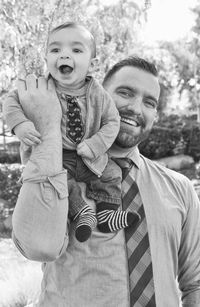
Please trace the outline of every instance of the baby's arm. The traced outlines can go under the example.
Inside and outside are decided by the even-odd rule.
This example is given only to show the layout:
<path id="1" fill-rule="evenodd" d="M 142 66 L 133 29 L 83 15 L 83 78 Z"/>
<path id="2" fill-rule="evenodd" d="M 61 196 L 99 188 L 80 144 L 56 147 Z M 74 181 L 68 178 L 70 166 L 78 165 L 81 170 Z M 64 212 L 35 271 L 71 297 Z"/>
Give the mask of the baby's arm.
<path id="1" fill-rule="evenodd" d="M 34 124 L 26 117 L 22 108 L 20 104 L 17 91 L 12 91 L 8 96 L 3 105 L 3 111 L 6 122 L 6 123 L 11 131 L 15 133 L 16 135 L 25 145 L 30 146 L 38 144 L 41 142 L 40 137 L 41 137 L 40 133 L 36 130 Z"/>
<path id="2" fill-rule="evenodd" d="M 25 122 L 23 122 L 14 127 L 13 131 L 22 143 L 28 146 L 31 146 L 36 145 L 41 143 L 40 137 L 41 139 L 41 134 L 36 130 L 34 125 L 32 122 L 28 121 Z"/>
<path id="3" fill-rule="evenodd" d="M 79 155 L 83 158 L 94 159 L 95 157 L 92 151 L 88 145 L 87 145 L 85 141 L 81 142 L 81 143 L 77 145 L 77 151 L 78 155 Z"/>
<path id="4" fill-rule="evenodd" d="M 102 106 L 101 127 L 98 132 L 91 137 L 78 144 L 77 149 L 77 153 L 83 157 L 83 158 L 94 159 L 103 154 L 109 149 L 114 142 L 118 134 L 120 126 L 120 117 L 117 109 L 114 102 L 105 90 L 101 98 L 103 99 Z"/>

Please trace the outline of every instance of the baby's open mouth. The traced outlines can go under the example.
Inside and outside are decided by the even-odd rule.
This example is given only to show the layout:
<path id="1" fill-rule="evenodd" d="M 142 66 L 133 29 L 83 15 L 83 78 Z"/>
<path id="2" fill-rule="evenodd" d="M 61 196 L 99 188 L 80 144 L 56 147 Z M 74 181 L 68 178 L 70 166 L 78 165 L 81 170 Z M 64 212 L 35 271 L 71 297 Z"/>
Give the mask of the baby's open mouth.
<path id="1" fill-rule="evenodd" d="M 73 68 L 67 65 L 62 65 L 59 67 L 59 71 L 63 74 L 70 74 L 73 70 Z"/>

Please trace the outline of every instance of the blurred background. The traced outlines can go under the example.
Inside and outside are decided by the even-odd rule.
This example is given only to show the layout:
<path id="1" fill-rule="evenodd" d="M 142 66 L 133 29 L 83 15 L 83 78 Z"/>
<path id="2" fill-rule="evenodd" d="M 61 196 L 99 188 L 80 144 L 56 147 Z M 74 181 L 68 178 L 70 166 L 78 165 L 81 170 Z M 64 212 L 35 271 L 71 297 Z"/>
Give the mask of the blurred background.
<path id="1" fill-rule="evenodd" d="M 38 76 L 45 73 L 44 56 L 46 38 L 49 30 L 63 22 L 70 21 L 77 21 L 82 23 L 91 30 L 96 40 L 98 56 L 100 63 L 96 76 L 101 82 L 107 70 L 115 63 L 128 55 L 138 55 L 154 62 L 158 68 L 161 87 L 161 94 L 157 121 L 148 140 L 140 145 L 140 150 L 144 155 L 184 174 L 191 179 L 198 194 L 200 197 L 200 48 L 200 0 L 67 0 L 33 0 L 0 0 L 0 68 L 0 213 L 0 307 L 21 307 L 35 300 L 39 292 L 41 276 L 40 264 L 27 261 L 17 252 L 11 241 L 12 221 L 12 215 L 20 187 L 18 182 L 22 169 L 19 156 L 19 140 L 11 134 L 6 125 L 2 115 L 2 103 L 6 99 L 8 92 L 15 88 L 17 78 L 23 78 L 29 73 L 34 73 Z"/>

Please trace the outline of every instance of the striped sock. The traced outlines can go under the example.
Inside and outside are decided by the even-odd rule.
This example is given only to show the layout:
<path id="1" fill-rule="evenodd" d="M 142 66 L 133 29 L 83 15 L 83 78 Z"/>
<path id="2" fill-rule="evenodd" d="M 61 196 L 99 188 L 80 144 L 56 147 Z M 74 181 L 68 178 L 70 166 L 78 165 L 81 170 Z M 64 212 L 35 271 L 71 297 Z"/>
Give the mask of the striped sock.
<path id="1" fill-rule="evenodd" d="M 107 209 L 97 212 L 98 228 L 100 231 L 105 233 L 112 232 L 128 227 L 134 223 L 136 223 L 140 220 L 140 216 L 136 213 L 133 213 L 128 211 L 116 210 L 118 211 L 112 210 L 108 210 Z"/>
<path id="2" fill-rule="evenodd" d="M 96 215 L 92 208 L 88 206 L 84 206 L 84 208 L 73 218 L 76 219 L 77 219 L 77 223 L 75 233 L 76 238 L 79 242 L 83 242 L 87 240 L 88 240 L 91 235 L 93 229 L 96 227 L 97 223 Z"/>

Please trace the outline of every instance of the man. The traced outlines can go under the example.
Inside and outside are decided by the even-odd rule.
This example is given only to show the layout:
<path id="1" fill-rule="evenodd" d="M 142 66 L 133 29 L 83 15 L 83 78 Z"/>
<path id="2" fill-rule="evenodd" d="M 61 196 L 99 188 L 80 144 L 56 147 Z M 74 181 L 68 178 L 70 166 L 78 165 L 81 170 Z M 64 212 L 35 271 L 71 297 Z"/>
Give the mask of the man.
<path id="1" fill-rule="evenodd" d="M 14 215 L 13 224 L 15 243 L 28 258 L 46 262 L 43 265 L 44 275 L 41 294 L 37 306 L 44 307 L 64 306 L 103 307 L 143 307 L 147 306 L 168 307 L 179 307 L 179 296 L 176 284 L 177 278 L 182 295 L 182 303 L 184 307 L 196 307 L 200 305 L 200 203 L 190 181 L 185 177 L 175 172 L 158 165 L 140 155 L 137 146 L 143 140 L 148 137 L 155 119 L 160 90 L 156 69 L 152 64 L 142 59 L 131 57 L 116 64 L 107 74 L 104 81 L 104 86 L 115 102 L 121 117 L 120 132 L 110 153 L 118 163 L 125 161 L 129 162 L 130 168 L 129 174 L 125 176 L 123 187 L 123 206 L 127 206 L 127 198 L 131 204 L 130 210 L 134 211 L 139 199 L 140 205 L 139 210 L 141 217 L 141 223 L 127 232 L 120 231 L 115 234 L 103 234 L 95 231 L 90 240 L 85 244 L 78 243 L 74 237 L 74 224 L 71 225 L 69 239 L 63 236 L 63 226 L 66 220 L 66 214 L 63 210 L 64 218 L 56 212 L 52 200 L 55 190 L 64 192 L 64 184 L 60 187 L 60 182 L 65 182 L 63 177 L 58 180 L 56 174 L 61 172 L 61 166 L 56 164 L 56 154 L 52 154 L 51 162 L 41 159 L 45 154 L 44 147 L 46 142 L 48 148 L 54 147 L 58 155 L 61 145 L 58 141 L 55 145 L 52 139 L 56 136 L 60 139 L 58 131 L 58 120 L 50 132 L 44 117 L 40 111 L 40 119 L 33 116 L 40 133 L 45 135 L 43 143 L 38 145 L 38 157 L 33 151 L 31 162 L 25 169 L 26 185 L 34 185 L 32 177 L 38 187 L 38 179 L 41 168 L 43 176 L 48 171 L 47 164 L 56 165 L 49 176 L 44 176 L 53 186 L 48 185 L 49 206 L 48 210 L 44 209 L 39 197 L 34 203 L 34 210 L 27 196 L 27 191 L 21 191 Z M 19 94 L 22 105 L 26 110 L 29 116 L 34 114 L 31 104 L 40 110 L 40 104 L 53 104 L 53 85 L 50 89 L 42 88 L 41 83 L 45 84 L 44 79 L 39 81 L 38 89 L 34 78 L 30 76 L 27 82 L 27 91 L 23 82 L 19 82 Z M 48 230 L 43 247 L 40 238 L 29 244 L 28 238 L 30 232 L 32 238 L 38 235 L 33 225 L 37 216 L 41 212 L 39 223 Z M 141 226 L 146 223 L 147 232 L 144 241 L 140 230 Z M 131 197 L 134 187 L 139 187 L 139 192 L 135 193 L 137 200 L 131 201 Z M 48 100 L 39 98 L 44 90 L 48 92 Z M 27 205 L 29 207 L 23 217 L 21 212 Z M 54 117 L 48 111 L 48 122 Z M 24 224 L 25 230 L 20 227 L 19 221 Z M 61 209 L 58 201 L 57 210 L 61 213 Z M 132 245 L 137 252 L 132 255 Z M 43 186 L 38 188 L 42 196 Z M 56 222 L 52 220 L 52 214 L 55 214 Z M 59 110 L 58 103 L 54 95 L 54 100 Z M 147 251 L 142 252 L 145 244 Z M 31 216 L 31 225 L 27 223 Z M 143 275 L 148 271 L 148 278 Z M 131 269 L 130 280 L 128 269 Z M 52 222 L 55 229 L 50 228 Z M 133 229 L 135 234 L 130 235 Z"/>

